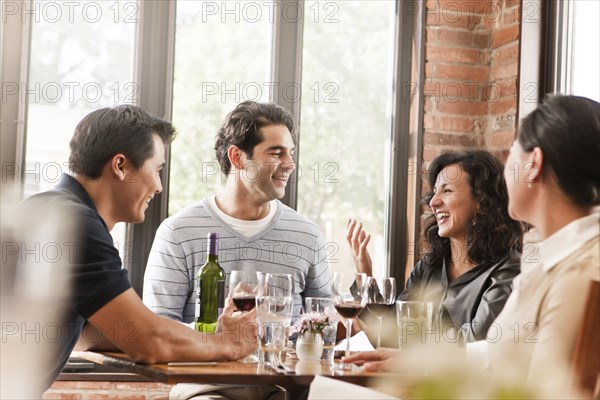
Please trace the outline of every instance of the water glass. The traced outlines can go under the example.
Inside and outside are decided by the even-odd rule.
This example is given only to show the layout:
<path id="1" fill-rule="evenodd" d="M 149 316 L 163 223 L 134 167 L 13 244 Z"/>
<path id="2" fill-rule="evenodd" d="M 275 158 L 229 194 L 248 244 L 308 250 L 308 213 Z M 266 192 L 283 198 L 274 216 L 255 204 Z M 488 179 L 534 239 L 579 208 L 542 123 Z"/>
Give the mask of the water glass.
<path id="1" fill-rule="evenodd" d="M 287 342 L 288 332 L 291 322 L 293 299 L 290 297 L 261 296 L 256 298 L 256 319 L 257 323 L 260 354 L 259 359 L 264 362 L 277 363 L 284 361 L 285 350 Z"/>
<path id="2" fill-rule="evenodd" d="M 433 314 L 433 305 L 431 302 L 409 301 L 396 301 L 398 336 L 398 341 L 400 349 L 406 349 L 426 343 L 426 336 L 431 331 Z"/>
<path id="3" fill-rule="evenodd" d="M 275 297 L 287 297 L 292 298 L 294 291 L 294 284 L 292 274 L 284 274 L 266 273 L 261 275 L 257 296 L 258 297 L 266 296 Z"/>
<path id="4" fill-rule="evenodd" d="M 324 345 L 323 348 L 323 353 L 321 359 L 333 363 L 334 359 L 334 350 L 336 343 L 338 319 L 338 315 L 334 306 L 333 299 L 329 298 L 323 298 L 307 297 L 305 300 L 305 312 L 312 313 L 324 314 L 328 316 L 331 323 L 323 329 L 322 336 Z"/>

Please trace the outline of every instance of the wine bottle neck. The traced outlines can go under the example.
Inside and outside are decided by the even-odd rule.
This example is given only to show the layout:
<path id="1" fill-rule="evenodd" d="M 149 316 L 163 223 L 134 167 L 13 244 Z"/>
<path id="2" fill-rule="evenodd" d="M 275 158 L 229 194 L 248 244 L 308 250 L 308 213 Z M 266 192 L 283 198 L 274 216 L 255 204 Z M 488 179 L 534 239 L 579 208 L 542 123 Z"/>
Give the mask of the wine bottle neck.
<path id="1" fill-rule="evenodd" d="M 213 263 L 218 263 L 218 255 L 214 254 L 209 254 L 208 256 L 208 260 L 206 261 Z"/>

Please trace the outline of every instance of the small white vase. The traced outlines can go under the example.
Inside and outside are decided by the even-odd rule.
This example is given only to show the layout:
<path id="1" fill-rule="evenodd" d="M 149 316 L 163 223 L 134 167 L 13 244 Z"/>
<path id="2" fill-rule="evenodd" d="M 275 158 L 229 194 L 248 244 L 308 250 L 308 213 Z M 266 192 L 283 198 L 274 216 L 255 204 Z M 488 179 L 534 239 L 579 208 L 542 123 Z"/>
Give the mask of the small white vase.
<path id="1" fill-rule="evenodd" d="M 296 353 L 299 360 L 304 361 L 320 361 L 323 351 L 323 340 L 321 334 L 317 333 L 305 332 L 298 337 L 296 344 Z"/>

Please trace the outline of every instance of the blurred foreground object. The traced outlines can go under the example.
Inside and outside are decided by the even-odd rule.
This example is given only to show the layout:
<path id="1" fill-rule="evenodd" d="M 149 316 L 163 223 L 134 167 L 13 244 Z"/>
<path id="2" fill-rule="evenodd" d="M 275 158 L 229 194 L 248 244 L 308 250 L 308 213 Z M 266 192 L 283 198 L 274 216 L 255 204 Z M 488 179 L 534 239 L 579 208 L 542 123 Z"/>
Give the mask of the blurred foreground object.
<path id="1" fill-rule="evenodd" d="M 63 323 L 63 316 L 60 312 L 70 297 L 70 270 L 77 248 L 75 222 L 59 205 L 49 204 L 43 208 L 22 208 L 16 211 L 7 194 L 3 193 L 1 224 L 2 260 L 0 272 L 0 316 L 2 327 L 2 341 L 0 345 L 1 374 L 0 385 L 0 399 L 22 399 L 41 398 L 43 392 L 53 379 L 49 377 L 60 343 L 66 339 L 69 327 Z"/>

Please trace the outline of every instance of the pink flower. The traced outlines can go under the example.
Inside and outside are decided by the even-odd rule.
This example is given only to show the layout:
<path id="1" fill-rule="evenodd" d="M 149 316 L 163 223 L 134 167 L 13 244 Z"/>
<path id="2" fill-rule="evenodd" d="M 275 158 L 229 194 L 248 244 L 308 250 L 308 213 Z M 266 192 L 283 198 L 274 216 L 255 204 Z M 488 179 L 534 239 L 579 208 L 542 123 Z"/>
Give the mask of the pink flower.
<path id="1" fill-rule="evenodd" d="M 300 334 L 303 334 L 307 332 L 316 333 L 321 333 L 328 326 L 332 324 L 338 322 L 333 320 L 327 312 L 325 313 L 303 313 L 300 317 L 292 327 L 292 332 L 296 332 Z"/>

